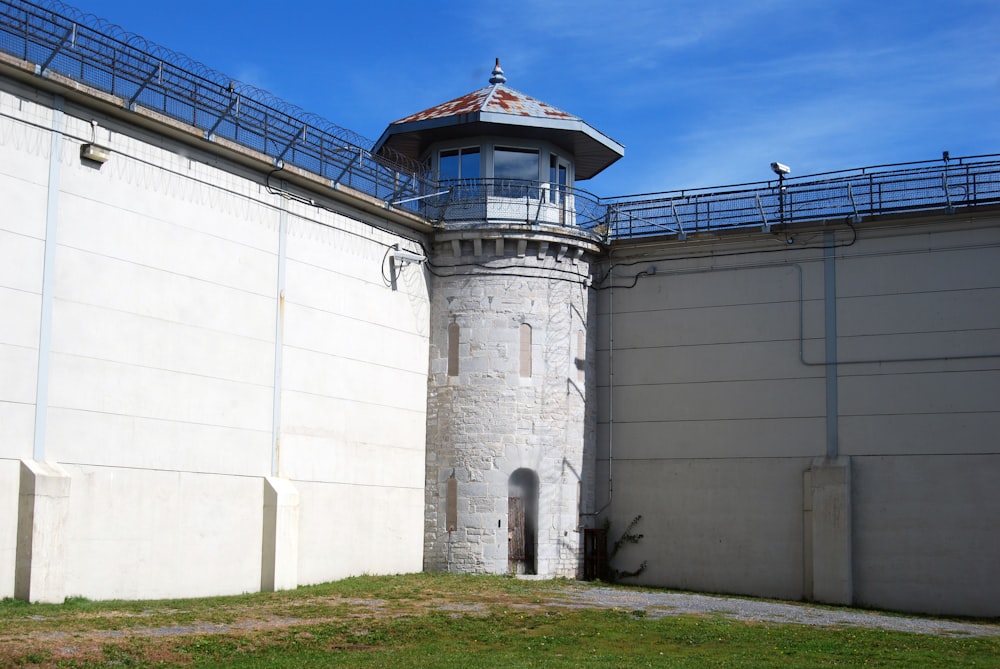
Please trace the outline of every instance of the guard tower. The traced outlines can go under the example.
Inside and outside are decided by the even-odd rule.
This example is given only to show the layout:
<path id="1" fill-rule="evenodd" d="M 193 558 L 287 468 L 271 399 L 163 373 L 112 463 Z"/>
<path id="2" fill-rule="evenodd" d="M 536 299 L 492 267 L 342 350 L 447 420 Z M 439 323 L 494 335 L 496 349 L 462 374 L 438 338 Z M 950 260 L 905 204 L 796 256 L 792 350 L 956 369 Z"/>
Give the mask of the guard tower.
<path id="1" fill-rule="evenodd" d="M 575 577 L 581 574 L 582 530 L 592 512 L 595 435 L 593 346 L 590 283 L 592 261 L 601 250 L 602 208 L 574 183 L 594 176 L 624 155 L 623 147 L 574 116 L 508 87 L 498 59 L 489 86 L 392 123 L 375 145 L 375 152 L 390 149 L 421 161 L 438 182 L 438 193 L 424 200 L 425 214 L 436 222 L 426 266 L 431 288 L 424 564 L 426 570 Z"/>

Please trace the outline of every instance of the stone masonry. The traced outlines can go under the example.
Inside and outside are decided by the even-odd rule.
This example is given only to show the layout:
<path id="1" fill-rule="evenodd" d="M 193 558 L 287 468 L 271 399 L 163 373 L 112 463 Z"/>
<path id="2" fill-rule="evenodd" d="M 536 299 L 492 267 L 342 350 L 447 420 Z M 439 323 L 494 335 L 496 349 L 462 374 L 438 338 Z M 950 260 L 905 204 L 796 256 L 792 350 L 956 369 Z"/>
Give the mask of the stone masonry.
<path id="1" fill-rule="evenodd" d="M 590 276 L 592 243 L 576 229 L 533 231 L 495 228 L 439 234 L 432 251 L 432 278 L 425 545 L 426 570 L 507 574 L 511 569 L 508 557 L 508 484 L 514 471 L 528 469 L 538 476 L 536 574 L 547 576 L 577 577 L 581 569 L 581 513 L 592 507 L 595 430 L 586 399 L 594 389 Z M 457 522 L 451 532 L 447 526 L 447 490 L 450 477 L 455 476 Z M 531 327 L 531 371 L 526 377 L 521 356 L 522 328 L 525 324 Z M 456 331 L 452 324 L 458 325 L 458 374 L 449 375 L 449 339 Z"/>

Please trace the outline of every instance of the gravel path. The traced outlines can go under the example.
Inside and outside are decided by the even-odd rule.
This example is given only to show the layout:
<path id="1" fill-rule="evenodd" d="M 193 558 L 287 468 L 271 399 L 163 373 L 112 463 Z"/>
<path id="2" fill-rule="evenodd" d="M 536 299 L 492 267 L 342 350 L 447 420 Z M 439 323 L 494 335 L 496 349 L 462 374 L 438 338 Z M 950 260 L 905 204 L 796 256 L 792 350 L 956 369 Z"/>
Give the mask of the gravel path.
<path id="1" fill-rule="evenodd" d="M 799 624 L 834 627 L 860 627 L 947 636 L 1000 636 L 1000 624 L 964 622 L 932 618 L 905 617 L 901 615 L 838 609 L 802 604 L 784 603 L 761 600 L 711 596 L 683 593 L 636 591 L 597 587 L 565 591 L 570 606 L 623 609 L 644 612 L 648 617 L 658 618 L 679 614 L 716 614 L 739 620 Z"/>

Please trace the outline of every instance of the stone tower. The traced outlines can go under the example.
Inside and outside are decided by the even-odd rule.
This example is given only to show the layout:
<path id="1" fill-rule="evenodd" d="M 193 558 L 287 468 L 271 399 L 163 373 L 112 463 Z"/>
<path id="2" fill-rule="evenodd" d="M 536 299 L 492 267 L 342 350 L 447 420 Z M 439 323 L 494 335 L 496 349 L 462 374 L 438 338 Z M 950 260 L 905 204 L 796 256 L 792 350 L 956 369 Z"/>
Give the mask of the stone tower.
<path id="1" fill-rule="evenodd" d="M 591 264 L 601 249 L 601 207 L 574 186 L 575 181 L 591 178 L 623 155 L 623 148 L 576 117 L 508 87 L 498 60 L 487 87 L 391 123 L 374 150 L 391 149 L 424 162 L 439 184 L 439 192 L 424 201 L 425 213 L 436 222 L 426 265 L 431 287 L 424 562 L 426 570 L 578 577 L 582 567 L 582 531 L 592 514 L 595 431 Z"/>

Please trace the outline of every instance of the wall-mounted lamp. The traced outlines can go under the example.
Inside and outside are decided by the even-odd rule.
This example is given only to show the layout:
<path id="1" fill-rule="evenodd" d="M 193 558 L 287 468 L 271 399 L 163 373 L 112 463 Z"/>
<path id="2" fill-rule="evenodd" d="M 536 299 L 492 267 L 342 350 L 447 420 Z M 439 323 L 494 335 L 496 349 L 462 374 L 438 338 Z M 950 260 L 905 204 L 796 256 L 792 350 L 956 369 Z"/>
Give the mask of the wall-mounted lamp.
<path id="1" fill-rule="evenodd" d="M 423 254 L 398 248 L 398 244 L 389 248 L 387 254 L 389 272 L 387 276 L 383 274 L 392 290 L 397 290 L 397 286 L 396 282 L 403 265 L 408 264 L 421 264 L 427 261 L 427 257 Z"/>
<path id="2" fill-rule="evenodd" d="M 395 248 L 390 250 L 390 257 L 400 262 L 420 264 L 426 261 L 427 259 L 425 255 L 401 249 Z"/>
<path id="3" fill-rule="evenodd" d="M 97 144 L 96 139 L 96 131 L 99 123 L 95 120 L 91 120 L 92 132 L 91 142 L 82 144 L 80 148 L 80 155 L 81 159 L 85 160 L 101 165 L 108 161 L 111 155 L 111 150 L 106 146 Z"/>

